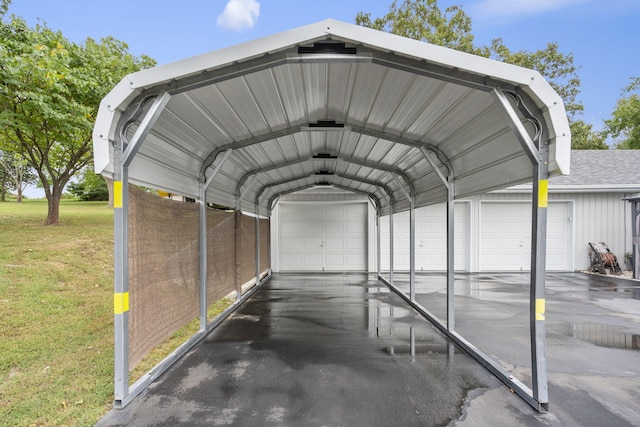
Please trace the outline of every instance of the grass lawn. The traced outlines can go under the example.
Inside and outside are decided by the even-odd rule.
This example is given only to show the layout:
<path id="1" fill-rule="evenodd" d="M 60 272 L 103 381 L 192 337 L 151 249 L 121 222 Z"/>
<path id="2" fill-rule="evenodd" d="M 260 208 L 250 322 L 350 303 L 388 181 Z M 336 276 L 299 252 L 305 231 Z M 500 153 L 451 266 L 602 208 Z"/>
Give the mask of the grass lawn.
<path id="1" fill-rule="evenodd" d="M 26 200 L 20 204 L 13 201 L 0 203 L 0 426 L 76 426 L 94 425 L 113 405 L 113 210 L 103 202 L 83 202 L 63 200 L 60 206 L 60 226 L 43 226 L 47 208 L 46 200 Z M 199 320 L 195 319 L 149 353 L 130 375 L 131 383 L 148 371 L 199 329 Z M 224 299 L 209 307 L 208 318 L 212 319 L 232 303 L 231 299 Z"/>
<path id="2" fill-rule="evenodd" d="M 48 207 L 45 200 L 27 200 L 22 203 L 0 202 L 0 425 L 92 425 L 110 408 L 113 397 L 113 211 L 103 202 L 80 202 L 64 200 L 60 205 L 61 226 L 42 226 Z"/>

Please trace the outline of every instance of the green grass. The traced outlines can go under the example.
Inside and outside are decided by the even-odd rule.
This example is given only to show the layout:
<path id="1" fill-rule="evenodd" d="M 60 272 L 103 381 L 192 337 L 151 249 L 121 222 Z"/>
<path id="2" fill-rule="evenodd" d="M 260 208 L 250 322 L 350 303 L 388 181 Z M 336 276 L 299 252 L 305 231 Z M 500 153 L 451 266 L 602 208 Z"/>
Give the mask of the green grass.
<path id="1" fill-rule="evenodd" d="M 80 202 L 64 199 L 60 206 L 60 226 L 43 226 L 47 208 L 46 200 L 26 200 L 20 204 L 13 202 L 0 203 L 0 426 L 27 426 L 92 425 L 111 408 L 113 400 L 113 210 L 103 202 Z M 197 319 L 179 331 L 169 340 L 152 351 L 130 376 L 133 381 L 155 365 L 198 329 Z M 232 301 L 224 300 L 210 308 L 210 315 L 223 310 Z"/>
<path id="2" fill-rule="evenodd" d="M 0 425 L 92 425 L 110 407 L 113 397 L 113 317 L 112 313 L 113 241 L 113 212 L 104 202 L 93 203 L 66 201 L 61 202 L 61 222 L 59 226 L 43 226 L 47 205 L 45 200 L 26 200 L 20 204 L 13 202 L 0 203 Z"/>

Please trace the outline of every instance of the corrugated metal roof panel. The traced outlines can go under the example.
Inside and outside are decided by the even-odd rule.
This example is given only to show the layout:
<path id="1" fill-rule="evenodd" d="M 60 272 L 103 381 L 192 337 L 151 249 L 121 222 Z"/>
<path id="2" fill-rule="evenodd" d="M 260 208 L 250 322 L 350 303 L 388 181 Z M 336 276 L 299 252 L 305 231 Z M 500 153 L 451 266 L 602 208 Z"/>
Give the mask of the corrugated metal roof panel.
<path id="1" fill-rule="evenodd" d="M 234 207 L 237 190 L 243 190 L 247 210 L 260 193 L 260 214 L 268 214 L 268 200 L 278 194 L 326 181 L 337 186 L 374 194 L 380 199 L 384 213 L 390 211 L 388 190 L 393 198 L 395 212 L 410 207 L 404 190 L 414 188 L 416 207 L 441 202 L 447 197 L 443 185 L 419 146 L 437 154 L 438 162 L 452 164 L 457 195 L 464 196 L 530 180 L 531 164 L 492 90 L 517 90 L 539 118 L 549 137 L 551 171 L 568 165 L 568 126 L 561 100 L 537 72 L 335 21 L 327 21 L 257 41 L 127 76 L 102 102 L 94 135 L 97 171 L 109 174 L 114 170 L 113 143 L 126 143 L 145 116 L 135 109 L 140 102 L 165 90 L 173 95 L 129 168 L 131 181 L 191 196 L 197 195 L 201 180 L 208 178 L 223 160 L 219 153 L 233 149 L 207 193 L 207 201 Z M 317 40 L 345 42 L 358 48 L 357 55 L 299 55 L 299 45 L 311 46 Z M 256 173 L 255 183 L 245 182 L 251 173 Z M 125 127 L 125 140 L 119 139 L 121 127 Z M 318 154 L 337 158 L 311 159 Z M 516 108 L 520 121 L 528 122 Z M 322 171 L 338 175 L 314 175 Z"/>

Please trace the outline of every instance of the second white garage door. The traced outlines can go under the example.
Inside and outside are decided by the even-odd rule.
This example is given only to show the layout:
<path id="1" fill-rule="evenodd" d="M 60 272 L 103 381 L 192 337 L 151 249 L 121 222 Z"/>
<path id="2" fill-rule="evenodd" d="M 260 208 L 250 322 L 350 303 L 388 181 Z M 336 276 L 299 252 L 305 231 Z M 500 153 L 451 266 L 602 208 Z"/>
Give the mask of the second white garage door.
<path id="1" fill-rule="evenodd" d="M 439 204 L 416 209 L 415 271 L 445 271 L 447 267 L 446 251 L 447 239 L 446 204 Z M 469 231 L 468 226 L 469 204 L 464 202 L 456 202 L 454 212 L 454 251 L 455 271 L 469 271 L 468 263 Z M 410 235 L 409 212 L 405 211 L 394 215 L 394 271 L 408 271 L 410 267 Z M 381 268 L 384 272 L 389 270 L 389 225 L 388 217 L 381 219 Z"/>
<path id="2" fill-rule="evenodd" d="M 315 204 L 281 204 L 279 215 L 279 249 L 280 271 L 367 271 L 367 203 L 350 204 L 323 205 Z"/>
<path id="3" fill-rule="evenodd" d="M 481 271 L 529 271 L 531 262 L 531 204 L 514 202 L 482 202 L 481 207 L 479 264 Z M 572 211 L 570 202 L 550 202 L 548 206 L 547 235 L 547 246 L 546 269 L 550 271 L 569 271 L 573 270 L 572 261 Z"/>

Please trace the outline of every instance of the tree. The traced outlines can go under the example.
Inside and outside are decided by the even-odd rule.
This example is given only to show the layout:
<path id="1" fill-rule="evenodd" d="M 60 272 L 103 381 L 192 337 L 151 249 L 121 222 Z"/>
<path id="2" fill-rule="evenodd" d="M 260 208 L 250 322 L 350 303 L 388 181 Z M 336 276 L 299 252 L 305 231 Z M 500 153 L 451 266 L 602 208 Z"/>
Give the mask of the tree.
<path id="1" fill-rule="evenodd" d="M 587 123 L 582 120 L 576 120 L 570 123 L 571 135 L 571 148 L 577 150 L 585 150 L 608 149 L 609 147 L 605 141 L 607 136 L 605 132 L 600 132 L 594 131 L 592 125 Z"/>
<path id="2" fill-rule="evenodd" d="M 69 183 L 69 191 L 78 199 L 84 201 L 109 201 L 109 190 L 107 186 L 107 183 L 103 177 L 95 173 L 92 167 L 87 167 L 82 174 L 82 178 L 78 183 Z"/>
<path id="3" fill-rule="evenodd" d="M 24 191 L 28 185 L 34 183 L 36 180 L 36 176 L 28 162 L 20 154 L 3 151 L 0 150 L 0 169 L 4 174 L 6 181 L 5 188 L 14 189 L 16 192 L 18 203 L 22 202 L 22 196 Z"/>
<path id="4" fill-rule="evenodd" d="M 147 56 L 137 57 L 130 54 L 126 44 L 110 37 L 97 42 L 90 38 L 80 45 L 69 42 L 60 32 L 51 30 L 45 25 L 37 25 L 32 29 L 20 18 L 13 16 L 8 22 L 0 21 L 0 132 L 0 139 L 9 145 L 8 149 L 22 154 L 32 165 L 41 182 L 48 201 L 48 211 L 45 224 L 57 224 L 59 220 L 59 203 L 65 186 L 74 174 L 86 167 L 92 159 L 91 134 L 99 103 L 109 90 L 127 74 L 154 65 L 154 61 Z"/>
<path id="5" fill-rule="evenodd" d="M 1 0 L 0 3 L 0 19 L 1 19 L 5 16 L 8 11 L 9 6 L 11 2 L 11 0 Z"/>
<path id="6" fill-rule="evenodd" d="M 10 178 L 7 172 L 2 168 L 0 168 L 0 202 L 6 202 L 6 195 L 9 189 L 10 182 Z"/>
<path id="7" fill-rule="evenodd" d="M 562 54 L 557 43 L 548 43 L 545 48 L 533 52 L 521 50 L 512 53 L 505 45 L 502 39 L 494 39 L 489 49 L 491 58 L 504 62 L 535 70 L 545 77 L 550 84 L 563 100 L 568 117 L 571 123 L 584 110 L 584 106 L 577 99 L 580 92 L 581 82 L 577 73 L 577 68 L 574 64 L 573 54 Z"/>
<path id="8" fill-rule="evenodd" d="M 640 88 L 640 76 L 632 79 L 630 84 L 623 90 L 623 95 L 628 93 L 628 96 L 619 99 L 611 118 L 605 121 L 607 133 L 614 138 L 618 138 L 616 147 L 623 149 L 640 149 L 640 97 L 638 93 L 632 93 Z"/>
<path id="9" fill-rule="evenodd" d="M 393 0 L 388 13 L 381 18 L 377 18 L 372 21 L 370 13 L 360 12 L 356 15 L 355 22 L 359 25 L 438 45 L 443 46 L 470 53 L 483 53 L 482 49 L 476 48 L 473 43 L 474 37 L 471 31 L 471 18 L 458 6 L 448 6 L 444 12 L 437 6 L 437 0 L 405 0 L 398 8 L 397 1 Z"/>
<path id="10" fill-rule="evenodd" d="M 577 100 L 580 90 L 580 81 L 572 54 L 562 54 L 557 43 L 548 43 L 545 48 L 533 52 L 525 51 L 512 52 L 500 39 L 494 39 L 490 46 L 477 46 L 473 45 L 472 23 L 471 18 L 458 6 L 447 7 L 444 12 L 438 7 L 437 0 L 404 0 L 401 6 L 394 0 L 388 13 L 381 18 L 377 18 L 372 21 L 370 13 L 359 12 L 355 19 L 357 24 L 376 29 L 435 44 L 521 66 L 540 72 L 563 99 L 569 120 L 571 125 L 582 112 L 585 107 Z M 584 130 L 584 122 L 575 125 L 577 129 Z M 585 145 L 585 140 L 578 140 L 578 145 Z M 599 147 L 598 143 L 594 140 L 593 147 Z M 595 138 L 596 134 L 592 132 L 589 136 Z"/>

